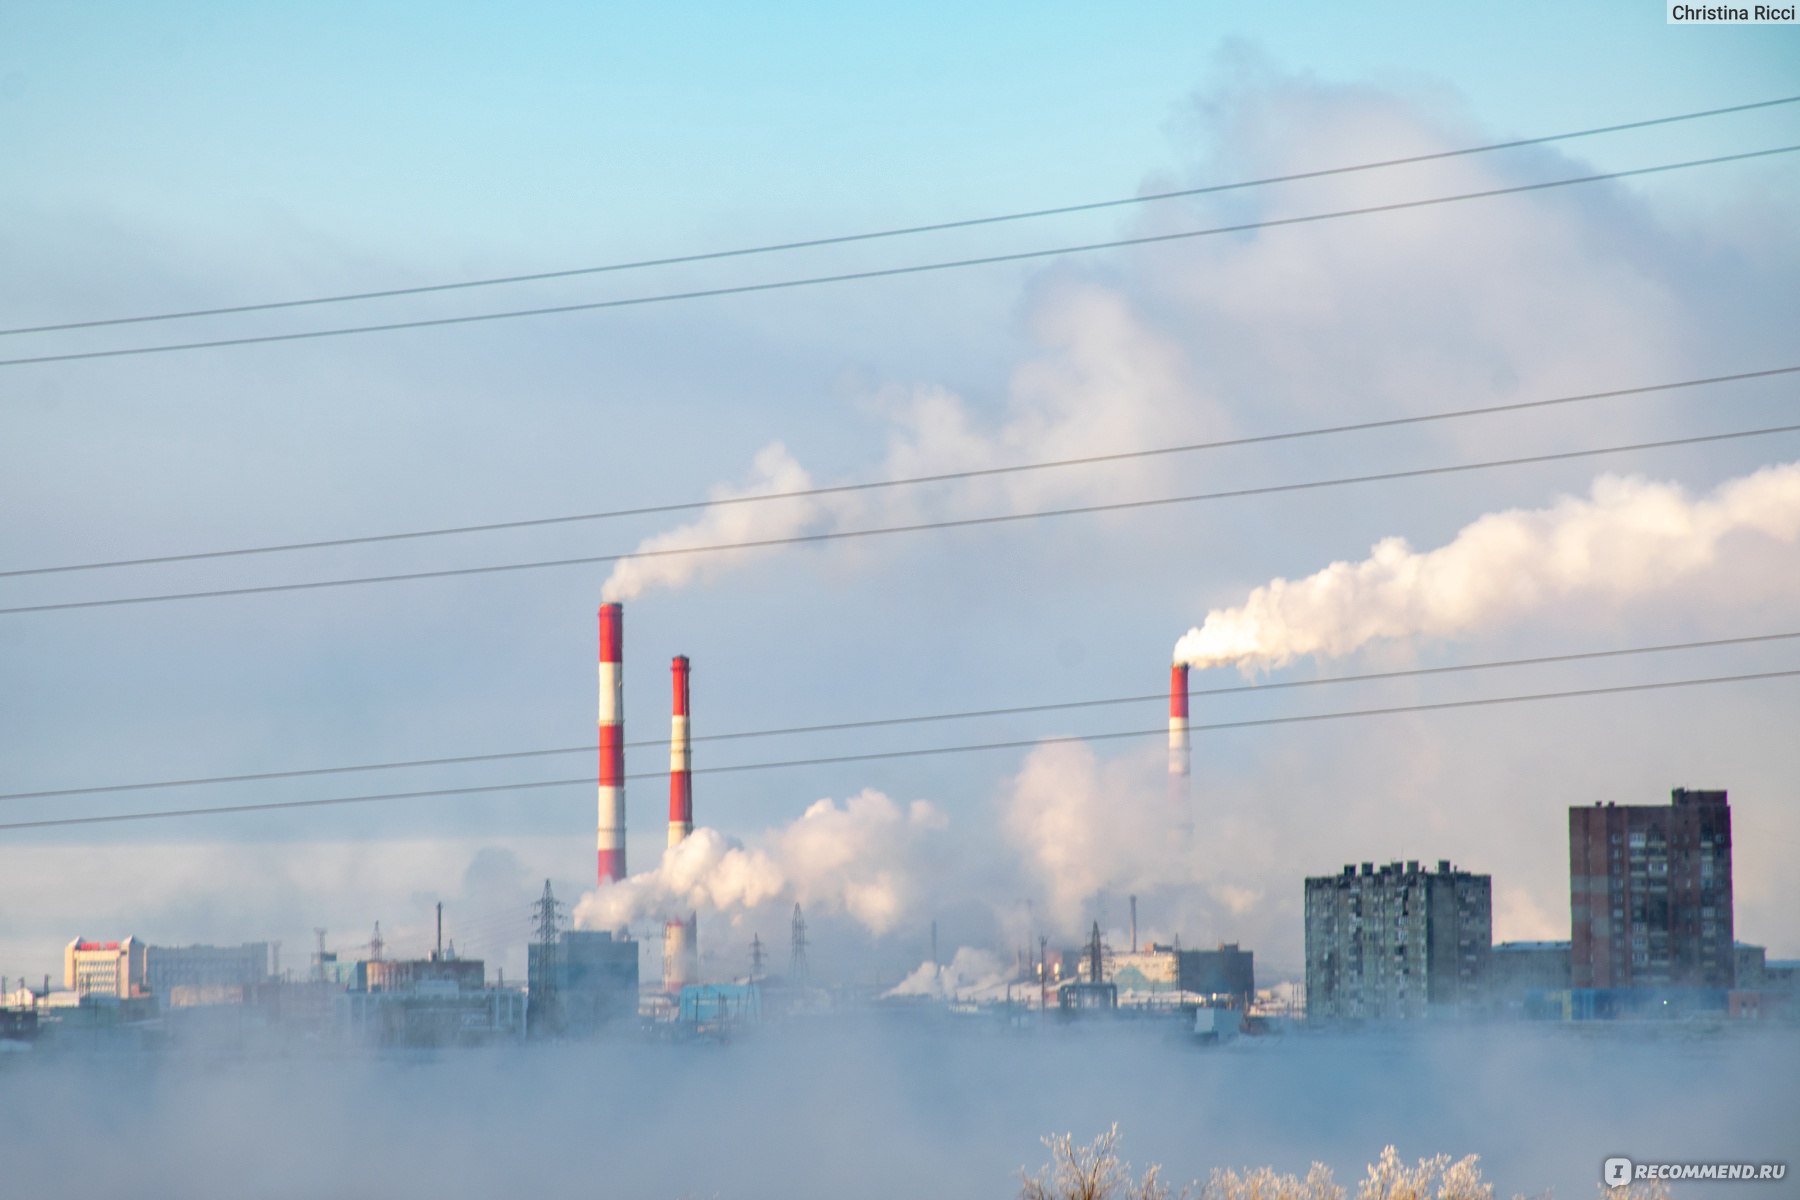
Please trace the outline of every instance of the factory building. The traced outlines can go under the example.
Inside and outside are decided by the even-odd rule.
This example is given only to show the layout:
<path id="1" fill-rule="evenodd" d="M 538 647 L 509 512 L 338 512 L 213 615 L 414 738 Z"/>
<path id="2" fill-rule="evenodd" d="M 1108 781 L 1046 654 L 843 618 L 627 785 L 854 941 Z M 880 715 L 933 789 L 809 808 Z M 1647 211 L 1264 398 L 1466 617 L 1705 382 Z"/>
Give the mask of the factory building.
<path id="1" fill-rule="evenodd" d="M 404 992 L 428 983 L 446 983 L 458 990 L 478 989 L 484 985 L 484 961 L 464 959 L 434 953 L 429 958 L 413 960 L 384 959 L 365 962 L 366 990 L 370 992 Z"/>
<path id="2" fill-rule="evenodd" d="M 118 941 L 73 940 L 65 949 L 64 987 L 78 997 L 93 996 L 120 998 L 154 996 L 162 1007 L 183 1007 L 206 1004 L 243 1002 L 247 990 L 270 981 L 270 944 L 261 941 L 233 947 L 198 945 L 171 947 L 150 945 L 132 936 Z"/>
<path id="3" fill-rule="evenodd" d="M 1310 1020 L 1414 1019 L 1471 1009 L 1481 1000 L 1492 940 L 1491 877 L 1455 870 L 1449 860 L 1441 860 L 1435 873 L 1417 862 L 1347 865 L 1339 875 L 1305 879 L 1306 1009 Z"/>
<path id="4" fill-rule="evenodd" d="M 1727 792 L 1674 789 L 1669 806 L 1596 804 L 1569 809 L 1571 921 L 1571 985 L 1578 989 L 1655 988 L 1732 988 L 1735 980 L 1731 830 Z"/>
<path id="5" fill-rule="evenodd" d="M 553 943 L 534 943 L 528 946 L 529 1023 L 533 1033 L 578 1035 L 595 1032 L 609 1023 L 636 1016 L 639 984 L 639 943 L 604 931 L 564 930 Z"/>
<path id="6" fill-rule="evenodd" d="M 684 986 L 677 995 L 677 1021 L 696 1032 L 722 1034 L 738 1027 L 756 1023 L 762 1016 L 761 989 L 755 982 L 723 984 L 701 984 Z"/>
<path id="7" fill-rule="evenodd" d="M 347 1040 L 385 1046 L 432 1046 L 476 1044 L 523 1037 L 526 1029 L 526 995 L 517 988 L 487 988 L 483 961 L 435 955 L 426 960 L 388 960 L 367 962 L 370 990 L 341 993 L 335 997 L 335 1019 L 339 1034 Z"/>
<path id="8" fill-rule="evenodd" d="M 143 996 L 147 993 L 146 974 L 146 944 L 133 937 L 128 937 L 121 941 L 92 941 L 81 938 L 73 939 L 65 949 L 64 987 L 78 997 L 96 996 L 123 999 Z"/>
<path id="9" fill-rule="evenodd" d="M 147 946 L 145 957 L 145 985 L 165 1008 L 243 1002 L 248 992 L 270 980 L 270 946 L 264 941 L 232 947 L 197 945 L 178 947 Z"/>
<path id="10" fill-rule="evenodd" d="M 1184 949 L 1154 943 L 1144 949 L 1111 953 L 1103 965 L 1104 981 L 1115 984 L 1122 1005 L 1169 1000 L 1224 1003 L 1247 1008 L 1255 994 L 1253 952 L 1241 949 L 1236 943 L 1225 943 L 1213 950 Z"/>

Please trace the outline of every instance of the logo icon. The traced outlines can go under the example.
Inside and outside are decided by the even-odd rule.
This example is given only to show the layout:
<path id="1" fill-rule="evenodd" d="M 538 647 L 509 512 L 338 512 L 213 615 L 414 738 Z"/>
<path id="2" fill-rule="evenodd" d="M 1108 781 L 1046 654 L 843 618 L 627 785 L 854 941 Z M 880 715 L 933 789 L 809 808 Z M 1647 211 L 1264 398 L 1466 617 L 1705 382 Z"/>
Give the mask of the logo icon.
<path id="1" fill-rule="evenodd" d="M 1630 1159 L 1623 1157 L 1610 1157 L 1603 1164 L 1602 1180 L 1606 1187 L 1623 1187 L 1632 1181 L 1633 1165 Z"/>

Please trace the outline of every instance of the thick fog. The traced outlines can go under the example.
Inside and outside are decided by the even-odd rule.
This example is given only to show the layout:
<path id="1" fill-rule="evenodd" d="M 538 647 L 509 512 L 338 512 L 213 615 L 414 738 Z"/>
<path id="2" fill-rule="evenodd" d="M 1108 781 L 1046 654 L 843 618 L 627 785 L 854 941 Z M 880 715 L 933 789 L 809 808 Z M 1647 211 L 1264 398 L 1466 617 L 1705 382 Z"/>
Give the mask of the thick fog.
<path id="1" fill-rule="evenodd" d="M 1140 1167 L 1161 1161 L 1171 1182 L 1204 1179 L 1212 1168 L 1267 1164 L 1300 1174 L 1317 1158 L 1351 1187 L 1389 1142 L 1406 1158 L 1476 1153 L 1497 1195 L 1591 1195 L 1603 1158 L 1616 1153 L 1654 1160 L 1792 1160 L 1800 1098 L 1800 1034 L 1749 1029 L 1710 1033 L 1526 1026 L 1348 1035 L 1289 1035 L 1201 1047 L 1165 1024 L 1058 1026 L 1010 1034 L 983 1017 L 880 1013 L 854 1019 L 762 1028 L 727 1044 L 586 1043 L 392 1057 L 16 1054 L 0 1057 L 0 1170 L 8 1195 L 176 1195 L 226 1198 L 380 1194 L 387 1197 L 596 1196 L 672 1197 L 1008 1197 L 1018 1191 L 1017 1169 L 1044 1164 L 1043 1134 L 1070 1130 L 1082 1142 L 1118 1122 L 1125 1155 Z M 1676 1197 L 1708 1194 L 1677 1184 Z"/>

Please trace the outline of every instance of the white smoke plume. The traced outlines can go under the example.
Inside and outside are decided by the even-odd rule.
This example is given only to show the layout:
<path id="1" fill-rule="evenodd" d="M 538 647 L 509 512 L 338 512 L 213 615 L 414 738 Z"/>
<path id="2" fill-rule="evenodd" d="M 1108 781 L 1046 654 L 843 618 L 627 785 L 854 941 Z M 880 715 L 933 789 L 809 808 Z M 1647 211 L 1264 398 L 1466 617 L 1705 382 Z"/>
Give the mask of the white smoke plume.
<path id="1" fill-rule="evenodd" d="M 736 917 L 770 901 L 799 902 L 813 912 L 846 914 L 874 934 L 883 934 L 914 913 L 925 894 L 934 837 L 945 829 L 948 821 L 934 805 L 922 800 L 903 806 L 878 791 L 864 790 L 840 804 L 828 798 L 813 803 L 793 824 L 766 834 L 759 845 L 749 846 L 704 826 L 667 851 L 655 868 L 587 893 L 576 907 L 575 921 L 582 928 L 612 928 L 693 911 L 720 913 Z"/>
<path id="2" fill-rule="evenodd" d="M 1004 997 L 1007 985 L 1013 978 L 1013 973 L 995 954 L 983 949 L 964 946 L 958 948 L 949 965 L 926 961 L 885 994 L 890 997 L 924 997 L 938 999 L 991 999 Z"/>
<path id="3" fill-rule="evenodd" d="M 1087 743 L 1058 741 L 1033 748 L 1001 799 L 1004 831 L 1039 888 L 1054 927 L 1066 932 L 1078 929 L 1091 899 L 1102 890 L 1143 891 L 1185 880 L 1183 848 L 1167 835 L 1172 823 L 1160 772 L 1160 754 L 1102 761 Z"/>
<path id="4" fill-rule="evenodd" d="M 1800 462 L 1771 466 L 1722 484 L 1705 496 L 1691 499 L 1681 486 L 1634 477 L 1600 476 L 1586 497 L 1563 497 L 1546 508 L 1489 513 L 1463 528 L 1450 543 L 1428 552 L 1414 551 L 1402 537 L 1384 538 L 1360 563 L 1337 562 L 1301 580 L 1276 579 L 1256 589 L 1239 607 L 1215 610 L 1176 643 L 1174 661 L 1201 668 L 1235 663 L 1247 672 L 1283 666 L 1301 656 L 1339 657 L 1381 638 L 1452 636 L 1566 602 L 1617 606 L 1704 570 L 1715 561 L 1726 538 L 1747 534 L 1788 548 L 1800 537 Z"/>
<path id="5" fill-rule="evenodd" d="M 1140 448 L 1171 436 L 1176 428 L 1219 427 L 1216 408 L 1195 395 L 1176 342 L 1150 330 L 1119 293 L 1097 285 L 1062 285 L 1038 303 L 1034 330 L 1042 353 L 1016 368 L 1007 392 L 1004 417 L 981 421 L 961 396 L 938 386 L 888 387 L 870 401 L 885 426 L 886 454 L 863 478 L 905 479 Z M 641 541 L 635 553 L 668 551 L 976 514 L 1023 511 L 1070 499 L 1100 500 L 1139 495 L 1166 467 L 1141 463 L 1131 472 L 1035 472 L 961 481 L 928 490 L 901 489 L 710 506 L 694 521 Z M 769 554 L 771 547 L 623 560 L 616 565 L 604 588 L 605 599 L 625 601 L 656 587 L 677 588 L 712 578 Z M 811 474 L 777 441 L 756 454 L 751 483 L 714 488 L 713 500 L 803 490 L 815 486 Z"/>
<path id="6" fill-rule="evenodd" d="M 748 503 L 716 503 L 694 521 L 641 541 L 634 553 L 653 556 L 627 558 L 617 563 L 602 590 L 607 601 L 629 601 L 653 586 L 676 588 L 724 570 L 757 553 L 754 549 L 704 554 L 661 553 L 715 545 L 784 538 L 806 533 L 832 510 L 820 496 Z M 731 501 L 742 497 L 804 491 L 813 486 L 811 477 L 780 442 L 772 442 L 757 453 L 753 461 L 753 481 L 740 488 L 723 485 L 712 488 L 710 500 Z"/>

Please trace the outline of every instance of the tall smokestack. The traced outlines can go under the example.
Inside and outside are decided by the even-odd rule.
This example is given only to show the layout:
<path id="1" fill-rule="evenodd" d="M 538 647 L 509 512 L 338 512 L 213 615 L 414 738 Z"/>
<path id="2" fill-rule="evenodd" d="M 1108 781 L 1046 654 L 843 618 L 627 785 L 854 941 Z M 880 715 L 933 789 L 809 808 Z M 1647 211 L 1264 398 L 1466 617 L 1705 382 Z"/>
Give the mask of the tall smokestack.
<path id="1" fill-rule="evenodd" d="M 689 720 L 689 691 L 690 663 L 687 656 L 673 657 L 671 668 L 673 691 L 670 749 L 670 790 L 668 846 L 673 848 L 687 838 L 692 830 L 692 795 Z M 664 925 L 664 987 L 669 993 L 678 993 L 682 986 L 695 981 L 697 974 L 697 915 L 690 914 L 685 918 L 670 919 Z"/>
<path id="2" fill-rule="evenodd" d="M 601 885 L 626 877 L 624 768 L 623 764 L 622 661 L 622 607 L 617 603 L 606 603 L 599 607 L 598 720 L 599 748 L 598 771 L 598 878 Z"/>
<path id="3" fill-rule="evenodd" d="M 1169 795 L 1178 829 L 1185 833 L 1191 833 L 1193 827 L 1190 784 L 1191 758 L 1189 735 L 1188 665 L 1178 662 L 1171 665 L 1169 733 Z"/>
<path id="4" fill-rule="evenodd" d="M 684 840 L 692 830 L 691 753 L 689 739 L 689 658 L 677 655 L 672 662 L 673 701 L 671 725 L 668 845 L 672 847 Z"/>

